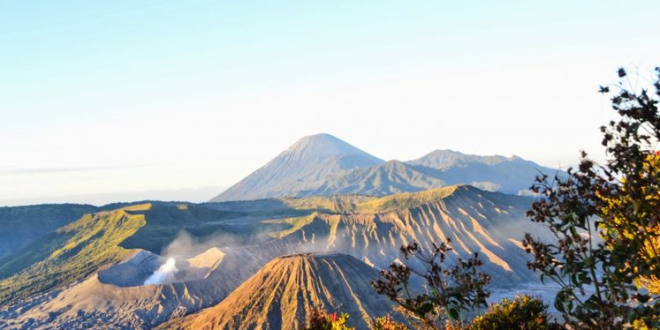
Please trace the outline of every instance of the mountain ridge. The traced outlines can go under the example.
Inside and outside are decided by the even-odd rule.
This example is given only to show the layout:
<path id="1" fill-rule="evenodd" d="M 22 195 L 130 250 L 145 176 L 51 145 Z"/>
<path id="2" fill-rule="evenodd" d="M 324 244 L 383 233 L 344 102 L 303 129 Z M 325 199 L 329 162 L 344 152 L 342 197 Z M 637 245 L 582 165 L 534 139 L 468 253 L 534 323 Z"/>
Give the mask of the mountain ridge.
<path id="1" fill-rule="evenodd" d="M 457 151 L 449 149 L 437 149 L 417 159 L 406 161 L 407 164 L 419 165 L 444 170 L 455 166 L 459 166 L 468 163 L 480 162 L 491 165 L 497 164 L 508 161 L 521 160 L 522 158 L 514 155 L 509 157 L 500 155 L 480 156 L 482 155 L 467 154 Z"/>

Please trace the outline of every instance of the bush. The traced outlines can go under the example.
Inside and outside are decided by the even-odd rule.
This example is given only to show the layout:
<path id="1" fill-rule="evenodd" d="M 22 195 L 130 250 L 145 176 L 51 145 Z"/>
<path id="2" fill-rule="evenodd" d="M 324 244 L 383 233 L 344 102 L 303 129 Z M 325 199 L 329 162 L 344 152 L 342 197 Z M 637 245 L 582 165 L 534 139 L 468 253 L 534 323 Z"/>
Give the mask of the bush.
<path id="1" fill-rule="evenodd" d="M 390 315 L 385 315 L 387 316 L 376 318 L 372 325 L 372 330 L 410 330 L 407 326 L 401 323 L 397 322 L 392 319 Z"/>
<path id="2" fill-rule="evenodd" d="M 344 313 L 339 314 L 335 313 L 328 313 L 322 309 L 318 308 L 312 310 L 309 321 L 309 326 L 304 330 L 355 330 L 355 328 L 346 326 L 346 322 L 349 317 L 348 314 Z"/>
<path id="3" fill-rule="evenodd" d="M 527 264 L 529 268 L 541 273 L 541 280 L 549 279 L 561 285 L 553 305 L 572 329 L 599 330 L 617 330 L 627 328 L 639 328 L 660 329 L 660 156 L 657 149 L 660 144 L 660 68 L 656 68 L 656 75 L 648 89 L 632 85 L 624 69 L 618 69 L 619 84 L 601 87 L 602 94 L 614 91 L 611 99 L 612 107 L 619 116 L 600 128 L 603 135 L 602 144 L 606 150 L 604 164 L 593 162 L 584 151 L 580 163 L 576 168 L 569 168 L 565 176 L 539 176 L 531 190 L 539 195 L 528 212 L 532 221 L 545 225 L 555 237 L 554 242 L 547 242 L 527 233 L 523 242 L 527 252 L 533 254 L 534 260 Z"/>
<path id="4" fill-rule="evenodd" d="M 490 295 L 484 288 L 490 282 L 490 277 L 478 269 L 483 265 L 476 253 L 470 258 L 466 260 L 459 258 L 453 266 L 444 265 L 450 251 L 449 240 L 438 245 L 434 243 L 432 249 L 428 250 L 423 248 L 416 242 L 402 246 L 400 251 L 405 259 L 404 263 L 395 262 L 390 265 L 388 269 L 381 270 L 379 279 L 371 283 L 377 293 L 384 295 L 403 309 L 403 315 L 420 325 L 416 328 L 433 329 L 459 329 L 464 327 L 465 313 L 479 306 L 486 306 L 486 298 Z M 425 283 L 426 291 L 418 295 L 411 287 L 411 276 L 421 279 Z M 412 264 L 416 262 L 423 267 L 415 269 L 406 263 Z"/>
<path id="5" fill-rule="evenodd" d="M 487 311 L 482 315 L 476 317 L 471 324 L 469 330 L 490 330 L 523 329 L 525 330 L 548 329 L 548 320 L 547 307 L 540 299 L 531 297 L 526 295 L 516 296 L 513 300 L 507 299 L 502 299 L 500 303 L 490 305 Z"/>

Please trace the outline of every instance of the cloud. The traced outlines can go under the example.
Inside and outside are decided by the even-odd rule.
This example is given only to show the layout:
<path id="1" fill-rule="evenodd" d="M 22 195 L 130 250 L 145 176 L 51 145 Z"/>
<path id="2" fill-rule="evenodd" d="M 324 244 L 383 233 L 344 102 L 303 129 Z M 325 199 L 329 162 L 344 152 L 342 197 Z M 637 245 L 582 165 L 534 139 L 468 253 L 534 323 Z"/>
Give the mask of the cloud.
<path id="1" fill-rule="evenodd" d="M 122 169 L 133 168 L 137 168 L 146 167 L 146 165 L 120 165 L 116 166 L 97 166 L 75 167 L 63 167 L 41 168 L 0 168 L 0 175 L 20 175 L 41 174 L 50 173 L 73 172 L 81 172 L 102 171 Z"/>
<path id="2" fill-rule="evenodd" d="M 90 204 L 98 206 L 120 202 L 157 201 L 181 201 L 197 203 L 206 202 L 218 194 L 226 189 L 226 187 L 218 186 L 209 186 L 207 187 L 200 187 L 176 189 L 162 189 L 123 191 L 104 193 L 74 194 L 66 194 L 50 196 L 41 196 L 18 198 L 13 198 L 0 196 L 0 206 L 14 206 L 38 204 L 51 203 L 71 203 Z"/>

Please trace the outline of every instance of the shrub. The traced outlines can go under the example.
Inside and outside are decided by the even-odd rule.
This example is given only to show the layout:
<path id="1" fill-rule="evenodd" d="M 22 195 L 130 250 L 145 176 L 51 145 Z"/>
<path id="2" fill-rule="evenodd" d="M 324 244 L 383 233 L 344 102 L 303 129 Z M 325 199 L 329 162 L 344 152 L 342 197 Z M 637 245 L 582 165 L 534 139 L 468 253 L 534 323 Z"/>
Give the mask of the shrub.
<path id="1" fill-rule="evenodd" d="M 346 326 L 346 323 L 349 315 L 345 313 L 337 314 L 336 312 L 328 314 L 327 312 L 320 308 L 317 308 L 311 311 L 309 322 L 309 326 L 304 330 L 355 330 L 355 328 Z"/>
<path id="2" fill-rule="evenodd" d="M 387 316 L 376 318 L 372 325 L 372 330 L 410 330 L 407 326 L 401 323 L 397 322 L 392 319 L 390 315 L 385 315 Z"/>
<path id="3" fill-rule="evenodd" d="M 487 311 L 482 315 L 476 317 L 471 324 L 469 330 L 497 330 L 516 329 L 533 330 L 548 329 L 548 320 L 547 307 L 540 299 L 531 297 L 526 295 L 518 295 L 513 300 L 507 299 L 502 299 L 499 303 L 490 305 Z"/>
<path id="4" fill-rule="evenodd" d="M 618 85 L 601 87 L 601 93 L 610 93 L 610 89 L 616 90 L 610 101 L 619 118 L 601 127 L 606 155 L 605 163 L 601 165 L 589 159 L 584 151 L 579 167 L 569 169 L 566 176 L 540 176 L 532 190 L 539 195 L 528 214 L 534 222 L 544 224 L 556 238 L 556 242 L 545 242 L 528 233 L 523 242 L 525 249 L 535 257 L 527 266 L 541 273 L 541 279 L 549 279 L 561 285 L 555 300 L 555 306 L 572 329 L 616 330 L 630 327 L 660 329 L 660 155 L 657 151 L 660 140 L 660 112 L 657 105 L 660 101 L 660 68 L 656 68 L 656 76 L 650 89 L 641 89 L 630 85 L 625 69 L 619 69 L 618 75 L 621 80 Z"/>
<path id="5" fill-rule="evenodd" d="M 386 296 L 405 311 L 404 316 L 413 316 L 415 323 L 420 323 L 419 328 L 436 329 L 455 329 L 462 328 L 466 312 L 482 305 L 486 307 L 486 298 L 490 295 L 485 289 L 491 278 L 478 269 L 482 264 L 476 253 L 470 259 L 464 260 L 459 258 L 453 266 L 445 265 L 447 255 L 451 250 L 448 241 L 438 245 L 434 243 L 431 251 L 424 250 L 417 242 L 402 246 L 401 251 L 406 263 L 412 264 L 414 260 L 423 267 L 414 267 L 407 264 L 395 262 L 391 264 L 389 268 L 380 272 L 380 278 L 372 283 L 377 293 Z M 410 284 L 411 276 L 415 276 L 423 281 L 426 287 L 426 292 L 419 294 L 415 293 Z"/>

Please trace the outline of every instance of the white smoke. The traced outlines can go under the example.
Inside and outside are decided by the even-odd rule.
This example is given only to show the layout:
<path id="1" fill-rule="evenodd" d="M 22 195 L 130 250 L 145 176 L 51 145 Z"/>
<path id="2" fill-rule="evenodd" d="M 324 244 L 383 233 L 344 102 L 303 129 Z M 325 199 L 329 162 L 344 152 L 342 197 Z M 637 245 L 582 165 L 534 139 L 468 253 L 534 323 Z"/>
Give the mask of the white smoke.
<path id="1" fill-rule="evenodd" d="M 172 280 L 176 271 L 177 271 L 176 262 L 174 258 L 169 258 L 165 263 L 158 268 L 150 277 L 145 280 L 144 285 L 157 284 L 161 284 L 168 281 Z"/>

